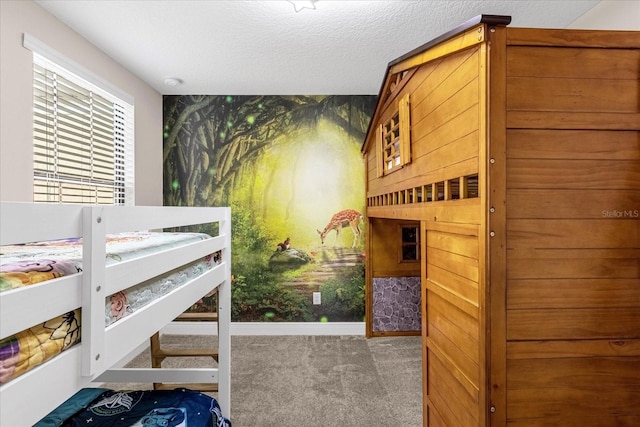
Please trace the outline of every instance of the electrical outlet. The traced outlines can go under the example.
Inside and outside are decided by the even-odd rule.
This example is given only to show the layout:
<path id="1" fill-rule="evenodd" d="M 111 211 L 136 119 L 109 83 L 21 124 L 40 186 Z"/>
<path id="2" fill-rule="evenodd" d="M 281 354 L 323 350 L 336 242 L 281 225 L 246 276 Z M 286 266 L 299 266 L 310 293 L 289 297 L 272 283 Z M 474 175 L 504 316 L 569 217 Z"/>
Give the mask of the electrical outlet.
<path id="1" fill-rule="evenodd" d="M 313 292 L 313 304 L 316 305 L 320 305 L 321 303 L 321 293 L 319 292 Z"/>

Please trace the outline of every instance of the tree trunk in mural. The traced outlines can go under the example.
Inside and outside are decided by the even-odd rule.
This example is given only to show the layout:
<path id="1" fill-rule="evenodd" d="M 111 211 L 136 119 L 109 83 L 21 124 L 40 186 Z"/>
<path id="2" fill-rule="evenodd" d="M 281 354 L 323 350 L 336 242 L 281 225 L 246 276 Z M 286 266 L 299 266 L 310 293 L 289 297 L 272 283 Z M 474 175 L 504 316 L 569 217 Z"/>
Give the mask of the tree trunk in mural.
<path id="1" fill-rule="evenodd" d="M 364 288 L 362 247 L 352 248 L 352 237 L 347 229 L 334 244 L 323 245 L 315 229 L 323 228 L 332 215 L 344 209 L 352 209 L 364 212 L 364 164 L 360 150 L 375 103 L 374 96 L 164 96 L 164 204 L 182 206 L 233 206 L 233 251 L 232 268 L 235 279 L 232 289 L 232 315 L 235 320 L 285 320 L 289 321 L 320 320 L 361 320 L 364 313 Z M 310 294 L 319 290 L 322 294 L 322 307 L 311 306 Z"/>
<path id="2" fill-rule="evenodd" d="M 315 125 L 321 117 L 332 122 L 358 141 L 363 140 L 368 124 L 372 97 L 328 96 L 164 96 L 164 138 L 163 161 L 165 165 L 165 192 L 164 201 L 166 205 L 207 206 L 219 206 L 225 203 L 229 185 L 241 166 L 253 163 L 267 146 L 272 148 L 285 133 L 290 133 Z"/>

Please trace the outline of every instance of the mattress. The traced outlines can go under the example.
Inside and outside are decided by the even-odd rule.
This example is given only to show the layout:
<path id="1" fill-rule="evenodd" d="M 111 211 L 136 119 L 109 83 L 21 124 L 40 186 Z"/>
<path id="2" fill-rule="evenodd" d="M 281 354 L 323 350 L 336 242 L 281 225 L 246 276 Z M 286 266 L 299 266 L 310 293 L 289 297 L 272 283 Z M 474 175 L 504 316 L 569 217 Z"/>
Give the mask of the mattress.
<path id="1" fill-rule="evenodd" d="M 82 268 L 82 238 L 59 240 L 0 247 L 0 292 L 6 291 L 81 272 Z M 81 323 L 81 309 L 76 309 L 4 339 L 0 340 L 0 383 L 4 383 L 37 366 L 80 341 Z M 105 327 L 141 308 L 212 268 L 216 261 L 215 257 L 208 256 L 109 296 L 105 302 Z M 107 236 L 106 264 L 110 265 L 205 239 L 210 236 L 200 233 L 172 233 L 134 232 Z"/>

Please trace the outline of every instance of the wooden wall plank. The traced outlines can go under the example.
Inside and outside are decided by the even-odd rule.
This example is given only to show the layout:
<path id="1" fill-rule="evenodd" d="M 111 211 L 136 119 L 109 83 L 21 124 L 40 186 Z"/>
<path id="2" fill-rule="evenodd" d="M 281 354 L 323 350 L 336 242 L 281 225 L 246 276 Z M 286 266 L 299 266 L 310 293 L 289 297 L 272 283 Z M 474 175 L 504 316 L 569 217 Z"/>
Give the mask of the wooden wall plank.
<path id="1" fill-rule="evenodd" d="M 509 260 L 508 279 L 549 279 L 553 278 L 564 279 L 626 279 L 635 279 L 639 277 L 640 266 L 637 258 L 617 259 L 595 258 L 563 258 L 562 251 L 557 251 L 557 259 L 515 258 Z"/>
<path id="2" fill-rule="evenodd" d="M 480 386 L 479 375 L 479 369 L 477 357 L 477 343 L 470 343 L 469 340 L 452 340 L 451 337 L 445 336 L 438 328 L 431 328 L 428 342 L 430 351 L 436 351 L 440 353 L 441 358 L 446 359 L 448 374 L 454 376 L 462 389 L 477 401 L 478 391 Z"/>
<path id="3" fill-rule="evenodd" d="M 457 296 L 476 308 L 477 309 L 479 300 L 478 289 L 478 283 L 474 281 L 467 279 L 434 265 L 429 265 L 429 280 L 438 286 L 444 288 L 449 292 Z"/>
<path id="4" fill-rule="evenodd" d="M 438 328 L 443 334 L 457 341 L 470 340 L 477 343 L 479 339 L 478 323 L 477 319 L 469 315 L 448 302 L 436 294 L 428 291 L 427 300 L 427 308 L 429 319 L 427 326 L 427 335 L 430 335 L 430 328 Z"/>
<path id="5" fill-rule="evenodd" d="M 437 352 L 430 351 L 429 376 L 430 380 L 429 391 L 430 389 L 429 397 L 445 420 L 447 426 L 459 426 L 463 427 L 477 425 L 478 423 L 477 398 L 477 391 L 475 396 L 470 396 L 454 376 L 455 370 L 446 361 L 437 356 Z"/>
<path id="6" fill-rule="evenodd" d="M 427 252 L 426 256 L 429 264 L 427 270 L 429 269 L 429 266 L 434 265 L 456 274 L 471 281 L 478 282 L 478 259 L 470 258 L 441 250 L 435 248 L 427 247 Z"/>
<path id="7" fill-rule="evenodd" d="M 640 357 L 640 339 L 633 340 L 584 340 L 580 341 L 576 340 L 532 341 L 516 341 L 508 343 L 507 352 L 508 359 L 541 359 L 564 358 L 573 358 L 610 357 L 633 356 Z"/>
<path id="8" fill-rule="evenodd" d="M 549 248 L 517 248 L 509 249 L 508 253 L 510 259 L 538 259 L 543 260 L 562 259 L 566 260 L 577 259 L 636 259 L 640 258 L 640 248 L 617 248 L 563 248 L 559 249 Z M 618 277 L 613 275 L 610 278 Z"/>
<path id="9" fill-rule="evenodd" d="M 507 332 L 508 340 L 560 340 L 573 339 L 577 340 L 584 339 L 633 339 L 640 338 L 640 310 L 636 307 L 604 309 L 600 308 L 568 309 L 557 310 L 555 309 L 507 310 Z M 616 321 L 607 321 L 614 318 Z"/>
<path id="10" fill-rule="evenodd" d="M 540 414 L 545 414 L 545 419 L 552 419 L 558 417 L 568 419 L 578 416 L 591 415 L 595 417 L 606 417 L 611 421 L 613 417 L 624 416 L 638 416 L 638 411 L 640 407 L 637 403 L 640 399 L 640 386 L 624 388 L 610 389 L 595 386 L 588 388 L 577 389 L 558 387 L 549 387 L 538 389 L 508 390 L 509 411 L 508 415 L 510 419 L 527 418 L 540 418 Z M 613 427 L 617 424 L 608 424 Z M 572 423 L 568 425 L 576 425 Z"/>
<path id="11" fill-rule="evenodd" d="M 508 188 L 583 189 L 637 189 L 640 182 L 640 171 L 637 160 L 577 160 L 533 159 L 529 160 L 521 159 L 511 159 L 508 163 Z"/>
<path id="12" fill-rule="evenodd" d="M 434 171 L 445 168 L 464 161 L 473 159 L 473 162 L 477 164 L 478 150 L 478 134 L 474 132 L 463 137 L 448 143 L 443 143 L 443 140 L 425 140 L 425 144 L 420 145 L 420 149 L 415 151 L 415 161 L 428 165 L 428 169 Z"/>
<path id="13" fill-rule="evenodd" d="M 470 134 L 478 132 L 479 127 L 478 104 L 468 106 L 468 107 L 450 120 L 436 127 L 427 121 L 414 124 L 412 132 L 414 134 L 413 147 L 415 151 L 415 157 L 420 157 L 447 143 L 458 140 Z M 423 139 L 433 143 L 430 149 L 423 148 Z M 441 141 L 438 145 L 433 146 L 434 141 Z"/>
<path id="14" fill-rule="evenodd" d="M 434 129 L 449 121 L 453 120 L 457 116 L 478 102 L 478 80 L 475 79 L 463 86 L 444 102 L 439 105 L 426 115 L 423 120 L 427 120 L 430 128 Z M 416 125 L 420 125 L 419 121 Z"/>
<path id="15" fill-rule="evenodd" d="M 478 238 L 480 231 L 480 227 L 476 224 L 458 224 L 441 222 L 427 221 L 424 224 L 426 230 L 431 231 L 455 234 L 465 237 L 469 237 Z M 426 237 L 425 240 L 426 243 Z"/>
<path id="16" fill-rule="evenodd" d="M 636 49 L 640 48 L 640 42 L 637 31 L 605 31 L 583 30 L 544 29 L 536 28 L 525 28 L 507 27 L 507 37 L 506 41 L 507 45 L 532 46 L 575 47 L 604 48 L 626 49 L 629 48 Z"/>
<path id="17" fill-rule="evenodd" d="M 595 112 L 551 111 L 507 111 L 507 127 L 511 129 L 571 129 L 604 130 L 640 130 L 640 113 Z"/>
<path id="18" fill-rule="evenodd" d="M 635 307 L 640 310 L 640 278 L 618 279 L 611 278 L 593 279 L 581 277 L 574 279 L 560 279 L 556 276 L 548 279 L 534 279 L 510 280 L 507 296 L 507 305 L 508 309 L 565 308 L 592 308 Z"/>
<path id="19" fill-rule="evenodd" d="M 569 79 L 551 78 L 543 79 L 536 77 L 508 77 L 507 82 L 507 110 L 512 111 L 516 110 L 525 111 L 562 111 L 581 112 L 634 113 L 639 110 L 640 99 L 637 95 L 640 88 L 640 80 L 621 80 L 589 79 L 581 78 Z"/>
<path id="20" fill-rule="evenodd" d="M 583 192 L 572 189 L 512 189 L 508 191 L 507 215 L 509 219 L 534 219 L 538 218 L 557 219 L 599 219 L 623 217 L 632 218 L 638 210 L 640 219 L 640 188 L 635 190 L 629 189 L 600 189 L 593 191 L 587 196 Z"/>
<path id="21" fill-rule="evenodd" d="M 477 237 L 473 236 L 467 236 L 432 230 L 427 235 L 427 246 L 430 247 L 457 254 L 477 260 L 478 258 L 479 243 Z"/>
<path id="22" fill-rule="evenodd" d="M 417 124 L 436 109 L 442 105 L 462 88 L 478 78 L 477 68 L 478 56 L 478 48 L 468 51 L 463 51 L 450 56 L 444 60 L 439 61 L 425 83 L 418 87 L 412 95 L 412 121 Z"/>
<path id="23" fill-rule="evenodd" d="M 640 240 L 640 221 L 636 218 L 631 219 L 568 220 L 558 219 L 513 219 L 509 221 L 507 226 L 508 240 L 508 248 L 580 248 L 584 249 L 593 248 L 609 248 L 613 249 L 628 248 L 633 249 L 638 247 Z M 588 234 L 585 230 L 589 230 Z"/>
<path id="24" fill-rule="evenodd" d="M 640 160 L 640 151 L 638 147 L 640 140 L 640 131 L 608 131 L 574 130 L 524 129 L 511 129 L 506 132 L 509 142 L 507 149 L 507 158 L 512 159 L 581 159 L 602 160 L 606 159 L 613 160 Z"/>
<path id="25" fill-rule="evenodd" d="M 619 79 L 635 80 L 640 74 L 640 51 L 631 49 L 595 49 L 519 46 L 510 46 L 507 50 L 507 74 L 512 77 L 517 76 L 524 76 L 544 78 L 568 78 Z"/>
<path id="26" fill-rule="evenodd" d="M 637 386 L 637 390 L 640 394 L 640 357 L 593 357 L 583 358 L 525 359 L 509 359 L 509 368 L 512 373 L 509 379 L 510 390 L 547 388 L 551 385 L 577 389 L 594 388 L 600 388 L 608 390 Z M 637 412 L 640 414 L 640 407 Z"/>
<path id="27" fill-rule="evenodd" d="M 457 293 L 452 291 L 449 285 L 445 286 L 438 282 L 436 282 L 430 279 L 426 279 L 426 286 L 428 291 L 440 297 L 461 311 L 473 318 L 477 319 L 480 311 L 477 303 L 471 300 L 462 297 Z"/>
<path id="28" fill-rule="evenodd" d="M 448 426 L 461 425 L 478 425 L 479 371 L 477 350 L 479 335 L 477 313 L 475 319 L 432 291 L 427 291 L 427 303 L 426 310 L 428 314 L 427 331 L 425 341 L 429 355 L 428 372 L 428 399 L 442 416 Z"/>
<path id="29" fill-rule="evenodd" d="M 414 220 L 427 219 L 438 222 L 458 224 L 479 224 L 478 199 L 464 199 L 460 200 L 422 203 L 417 204 L 393 206 L 377 207 L 369 207 L 367 211 L 369 217 L 373 217 L 394 219 L 405 219 Z"/>
<path id="30" fill-rule="evenodd" d="M 552 418 L 545 415 L 530 418 L 510 419 L 508 421 L 509 427 L 565 427 L 569 426 L 592 427 L 637 427 L 640 423 L 640 416 L 629 416 L 613 414 L 603 414 L 601 412 L 585 415 L 576 415 L 574 414 L 566 416 L 560 415 Z"/>

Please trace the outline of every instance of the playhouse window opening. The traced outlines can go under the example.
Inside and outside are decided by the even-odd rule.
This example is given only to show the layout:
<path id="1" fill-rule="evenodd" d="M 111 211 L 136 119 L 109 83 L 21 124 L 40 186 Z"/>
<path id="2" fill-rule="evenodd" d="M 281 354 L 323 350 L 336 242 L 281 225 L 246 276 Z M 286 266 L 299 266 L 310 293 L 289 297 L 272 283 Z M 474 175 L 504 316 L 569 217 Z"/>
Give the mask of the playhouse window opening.
<path id="1" fill-rule="evenodd" d="M 400 228 L 401 250 L 400 259 L 401 262 L 414 262 L 420 259 L 419 227 L 412 225 L 401 225 Z"/>
<path id="2" fill-rule="evenodd" d="M 410 162 L 410 150 L 409 95 L 407 94 L 398 102 L 397 107 L 388 120 L 380 125 L 377 137 L 378 152 L 380 156 L 380 160 L 378 164 L 378 176 L 381 177 L 385 175 L 401 168 L 406 164 Z"/>
<path id="3" fill-rule="evenodd" d="M 456 200 L 461 198 L 460 195 L 460 182 L 459 178 L 457 179 L 449 180 L 448 182 L 449 190 L 449 194 L 450 196 L 449 200 Z"/>
<path id="4" fill-rule="evenodd" d="M 436 200 L 440 201 L 445 200 L 445 181 L 441 181 L 435 184 L 435 200 Z"/>
<path id="5" fill-rule="evenodd" d="M 416 203 L 422 203 L 423 201 L 423 194 L 422 187 L 416 187 L 415 189 L 416 199 Z"/>
<path id="6" fill-rule="evenodd" d="M 473 175 L 465 176 L 463 179 L 465 184 L 466 190 L 465 198 L 475 198 L 479 197 L 478 177 L 477 173 Z"/>
<path id="7" fill-rule="evenodd" d="M 426 196 L 426 201 L 429 202 L 433 201 L 433 187 L 430 183 L 430 185 L 425 186 Z"/>
<path id="8" fill-rule="evenodd" d="M 383 125 L 382 135 L 383 141 L 383 152 L 385 165 L 387 170 L 391 170 L 395 167 L 400 165 L 400 147 L 399 124 L 399 115 L 397 112 L 388 122 Z"/>

